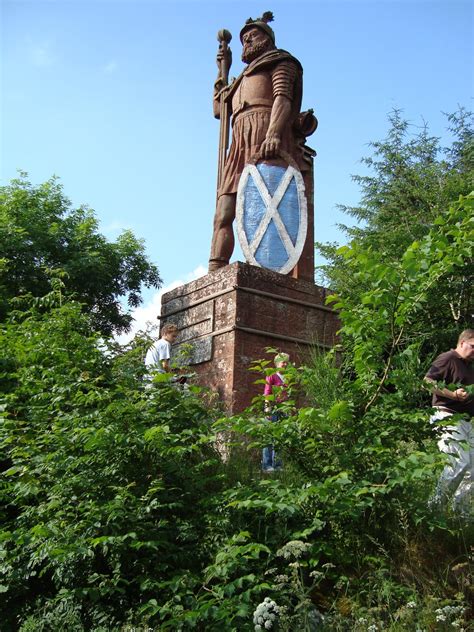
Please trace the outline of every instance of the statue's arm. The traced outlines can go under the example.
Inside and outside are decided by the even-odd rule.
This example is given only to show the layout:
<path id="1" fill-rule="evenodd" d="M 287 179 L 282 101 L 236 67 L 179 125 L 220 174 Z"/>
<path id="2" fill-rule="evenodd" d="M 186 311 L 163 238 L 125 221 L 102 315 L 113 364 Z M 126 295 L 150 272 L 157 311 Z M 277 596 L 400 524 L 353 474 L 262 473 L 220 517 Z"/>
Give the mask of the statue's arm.
<path id="1" fill-rule="evenodd" d="M 263 158 L 271 158 L 275 157 L 279 150 L 281 145 L 282 134 L 290 118 L 292 110 L 292 101 L 287 97 L 279 94 L 275 99 L 272 108 L 269 127 L 267 131 L 266 137 L 262 144 L 260 151 Z"/>
<path id="2" fill-rule="evenodd" d="M 215 118 L 220 119 L 221 115 L 221 96 L 228 83 L 228 76 L 230 67 L 232 63 L 232 53 L 228 43 L 231 39 L 231 34 L 224 29 L 218 33 L 219 47 L 216 58 L 216 62 L 218 69 L 218 75 L 214 84 L 213 99 L 213 112 Z"/>
<path id="3" fill-rule="evenodd" d="M 216 119 L 220 119 L 221 111 L 221 102 L 220 95 L 221 91 L 218 86 L 219 82 L 219 80 L 217 80 L 214 85 L 213 104 L 213 112 L 214 116 Z"/>
<path id="4" fill-rule="evenodd" d="M 279 64 L 273 69 L 272 73 L 273 104 L 271 112 L 270 121 L 265 140 L 262 144 L 260 151 L 263 158 L 273 158 L 278 154 L 281 144 L 282 136 L 285 128 L 289 122 L 293 111 L 294 87 L 295 81 L 297 77 L 298 69 L 294 62 L 290 60 L 285 60 Z"/>

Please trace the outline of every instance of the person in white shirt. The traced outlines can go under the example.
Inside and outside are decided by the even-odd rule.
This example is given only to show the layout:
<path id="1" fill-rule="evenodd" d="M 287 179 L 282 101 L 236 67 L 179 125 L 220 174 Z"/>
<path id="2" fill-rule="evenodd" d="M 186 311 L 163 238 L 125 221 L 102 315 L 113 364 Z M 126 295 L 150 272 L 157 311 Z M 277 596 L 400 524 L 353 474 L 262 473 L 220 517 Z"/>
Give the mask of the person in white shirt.
<path id="1" fill-rule="evenodd" d="M 149 368 L 153 368 L 160 373 L 171 373 L 170 359 L 171 355 L 171 345 L 175 342 L 179 332 L 178 327 L 174 324 L 170 323 L 164 325 L 161 332 L 161 337 L 149 350 L 145 359 L 145 365 Z"/>

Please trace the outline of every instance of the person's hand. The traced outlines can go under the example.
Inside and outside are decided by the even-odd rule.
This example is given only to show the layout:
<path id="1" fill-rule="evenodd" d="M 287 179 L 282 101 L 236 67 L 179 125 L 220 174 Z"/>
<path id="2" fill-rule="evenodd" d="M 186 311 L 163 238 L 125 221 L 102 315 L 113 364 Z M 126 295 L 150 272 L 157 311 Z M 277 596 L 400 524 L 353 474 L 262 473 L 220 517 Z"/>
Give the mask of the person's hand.
<path id="1" fill-rule="evenodd" d="M 456 400 L 461 401 L 465 401 L 468 399 L 469 395 L 467 391 L 463 388 L 462 387 L 457 389 L 453 392 L 454 398 Z"/>
<path id="2" fill-rule="evenodd" d="M 274 135 L 267 136 L 263 142 L 260 149 L 260 154 L 262 158 L 266 159 L 275 158 L 279 152 L 281 144 L 281 139 L 279 135 L 273 134 Z"/>

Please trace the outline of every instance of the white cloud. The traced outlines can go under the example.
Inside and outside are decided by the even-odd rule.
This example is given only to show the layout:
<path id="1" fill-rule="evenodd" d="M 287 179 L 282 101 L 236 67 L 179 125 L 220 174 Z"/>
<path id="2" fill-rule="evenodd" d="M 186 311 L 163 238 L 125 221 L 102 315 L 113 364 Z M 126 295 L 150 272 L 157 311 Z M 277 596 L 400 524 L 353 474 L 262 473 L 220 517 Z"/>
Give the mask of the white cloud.
<path id="1" fill-rule="evenodd" d="M 115 220 L 101 227 L 101 230 L 107 237 L 112 238 L 116 237 L 124 231 L 127 230 L 132 230 L 132 225 L 124 223 L 119 220 Z"/>
<path id="2" fill-rule="evenodd" d="M 138 307 L 132 311 L 133 322 L 130 332 L 116 337 L 117 341 L 121 344 L 127 344 L 136 335 L 138 331 L 143 331 L 150 327 L 155 326 L 158 334 L 159 317 L 161 309 L 161 299 L 162 295 L 186 283 L 190 282 L 207 274 L 207 270 L 204 266 L 200 265 L 187 275 L 185 280 L 176 280 L 158 290 L 146 304 Z"/>
<path id="3" fill-rule="evenodd" d="M 195 280 L 201 277 L 206 275 L 209 271 L 202 265 L 198 265 L 192 272 L 188 274 L 186 282 L 191 282 L 189 281 Z"/>

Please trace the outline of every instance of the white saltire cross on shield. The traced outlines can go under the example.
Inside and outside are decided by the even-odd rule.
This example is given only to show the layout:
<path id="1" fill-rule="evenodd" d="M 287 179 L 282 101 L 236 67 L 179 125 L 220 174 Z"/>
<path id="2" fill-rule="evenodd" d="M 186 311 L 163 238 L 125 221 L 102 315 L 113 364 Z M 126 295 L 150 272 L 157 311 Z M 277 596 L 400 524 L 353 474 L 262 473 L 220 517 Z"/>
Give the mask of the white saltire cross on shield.
<path id="1" fill-rule="evenodd" d="M 291 165 L 287 167 L 273 195 L 271 195 L 263 176 L 254 164 L 247 164 L 243 171 L 238 185 L 236 211 L 239 240 L 244 254 L 248 262 L 261 267 L 267 267 L 283 274 L 290 272 L 298 261 L 302 251 L 306 237 L 307 229 L 307 206 L 303 178 L 300 171 Z M 272 219 L 286 254 L 286 260 L 272 260 L 272 252 L 266 253 L 265 261 L 258 255 L 257 251 Z M 279 207 L 294 178 L 296 186 L 297 198 L 291 211 L 293 220 L 297 220 L 298 232 L 294 243 L 279 212 Z M 258 209 L 252 208 L 247 204 L 248 184 L 249 180 L 253 181 L 261 199 Z M 255 232 L 249 241 L 247 227 L 250 213 L 257 213 L 257 217 L 262 214 L 261 203 L 263 203 L 265 211 Z M 269 165 L 264 165 L 269 169 L 277 169 L 280 174 L 283 168 Z M 281 253 L 281 244 L 278 245 Z M 275 253 L 279 250 L 275 247 Z"/>

